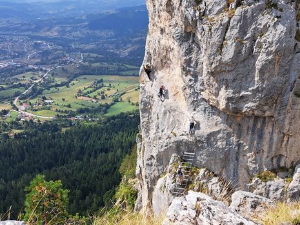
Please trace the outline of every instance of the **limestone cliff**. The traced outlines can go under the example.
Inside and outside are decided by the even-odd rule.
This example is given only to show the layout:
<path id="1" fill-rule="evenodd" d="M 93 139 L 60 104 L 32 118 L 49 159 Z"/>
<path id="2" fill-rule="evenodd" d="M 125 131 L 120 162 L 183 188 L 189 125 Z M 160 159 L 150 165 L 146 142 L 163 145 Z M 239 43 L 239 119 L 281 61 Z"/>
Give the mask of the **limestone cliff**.
<path id="1" fill-rule="evenodd" d="M 173 153 L 180 155 L 185 151 L 196 151 L 195 165 L 205 167 L 217 174 L 235 183 L 243 189 L 253 176 L 261 171 L 293 166 L 300 162 L 300 79 L 300 47 L 299 14 L 300 0 L 156 0 L 146 0 L 149 13 L 149 26 L 144 63 L 150 63 L 152 70 L 150 82 L 143 69 L 140 74 L 141 84 L 140 101 L 141 127 L 137 171 L 140 183 L 139 208 L 144 209 L 151 208 L 153 191 L 160 176 L 164 173 Z M 157 96 L 161 84 L 165 86 L 167 90 L 164 101 Z M 196 121 L 195 134 L 189 136 L 189 124 L 192 118 Z"/>

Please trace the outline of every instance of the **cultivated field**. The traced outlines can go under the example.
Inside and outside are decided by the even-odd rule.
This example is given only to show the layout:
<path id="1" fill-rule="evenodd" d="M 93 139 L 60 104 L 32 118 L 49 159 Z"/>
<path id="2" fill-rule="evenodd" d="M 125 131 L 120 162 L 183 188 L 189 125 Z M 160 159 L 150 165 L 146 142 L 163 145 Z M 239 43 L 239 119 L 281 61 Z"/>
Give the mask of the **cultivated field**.
<path id="1" fill-rule="evenodd" d="M 70 82 L 70 84 L 62 87 L 52 88 L 46 90 L 40 95 L 26 102 L 32 106 L 31 110 L 26 111 L 42 116 L 46 116 L 65 115 L 64 111 L 75 111 L 81 108 L 95 108 L 100 104 L 109 103 L 109 104 L 114 102 L 114 105 L 109 109 L 108 114 L 109 115 L 117 114 L 121 112 L 126 112 L 138 109 L 137 102 L 138 104 L 139 88 L 138 77 L 128 76 L 117 76 L 87 75 L 83 75 Z M 47 106 L 41 106 L 41 99 L 51 101 Z M 54 77 L 56 83 L 58 79 L 63 79 L 65 78 Z M 100 85 L 94 85 L 95 83 L 101 81 Z"/>

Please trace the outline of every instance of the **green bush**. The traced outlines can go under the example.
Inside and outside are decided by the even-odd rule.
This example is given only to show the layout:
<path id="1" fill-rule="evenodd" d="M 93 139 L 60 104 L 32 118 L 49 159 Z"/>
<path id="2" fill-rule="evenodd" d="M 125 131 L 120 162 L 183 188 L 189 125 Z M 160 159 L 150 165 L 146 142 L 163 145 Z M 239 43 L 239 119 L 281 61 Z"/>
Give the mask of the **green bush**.
<path id="1" fill-rule="evenodd" d="M 68 196 L 68 190 L 62 188 L 62 184 L 60 180 L 56 181 L 45 181 L 45 176 L 41 175 L 37 175 L 31 182 L 29 186 L 25 188 L 25 191 L 30 192 L 26 195 L 25 208 L 25 213 L 24 220 L 29 224 L 61 224 L 65 222 L 68 218 L 67 207 L 69 201 Z"/>
<path id="2" fill-rule="evenodd" d="M 299 43 L 300 41 L 300 30 L 298 28 L 296 32 L 295 38 Z"/>
<path id="3" fill-rule="evenodd" d="M 261 179 L 261 181 L 266 182 L 267 182 L 276 178 L 276 174 L 270 171 L 263 171 L 263 172 L 256 175 L 254 176 L 257 178 Z"/>

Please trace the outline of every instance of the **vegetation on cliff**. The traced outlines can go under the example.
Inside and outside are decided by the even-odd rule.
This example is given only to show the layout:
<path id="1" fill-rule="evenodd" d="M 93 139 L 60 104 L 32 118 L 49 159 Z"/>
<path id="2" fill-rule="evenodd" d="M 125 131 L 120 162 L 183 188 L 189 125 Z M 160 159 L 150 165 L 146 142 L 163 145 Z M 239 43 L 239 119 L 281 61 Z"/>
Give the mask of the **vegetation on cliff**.
<path id="1" fill-rule="evenodd" d="M 111 199 L 110 204 L 107 204 L 107 207 L 102 209 L 98 217 L 95 217 L 94 220 L 93 225 L 100 225 L 104 224 L 109 225 L 113 225 L 117 224 L 124 225 L 141 225 L 139 224 L 148 225 L 158 225 L 162 223 L 161 218 L 156 218 L 153 216 L 146 216 L 134 211 L 134 206 L 136 202 L 137 194 L 137 187 L 136 189 L 137 182 L 135 173 L 137 158 L 137 146 L 135 145 L 131 153 L 124 158 L 122 162 L 119 170 L 122 176 L 122 180 L 120 184 L 116 190 L 115 196 Z"/>
<path id="2" fill-rule="evenodd" d="M 44 174 L 46 180 L 61 180 L 63 184 L 63 189 L 69 189 L 69 200 L 68 212 L 72 214 L 89 215 L 105 205 L 106 199 L 111 199 L 114 194 L 116 186 L 120 183 L 121 177 L 119 170 L 122 160 L 131 150 L 135 143 L 135 139 L 139 122 L 139 118 L 137 113 L 131 114 L 121 114 L 117 116 L 107 118 L 98 122 L 78 124 L 62 132 L 62 128 L 54 122 L 41 124 L 34 124 L 35 129 L 26 131 L 15 136 L 15 139 L 0 140 L 0 155 L 1 159 L 0 166 L 0 200 L 1 204 L 0 209 L 0 214 L 7 212 L 11 207 L 11 218 L 16 218 L 21 211 L 25 198 L 24 189 L 37 174 Z"/>

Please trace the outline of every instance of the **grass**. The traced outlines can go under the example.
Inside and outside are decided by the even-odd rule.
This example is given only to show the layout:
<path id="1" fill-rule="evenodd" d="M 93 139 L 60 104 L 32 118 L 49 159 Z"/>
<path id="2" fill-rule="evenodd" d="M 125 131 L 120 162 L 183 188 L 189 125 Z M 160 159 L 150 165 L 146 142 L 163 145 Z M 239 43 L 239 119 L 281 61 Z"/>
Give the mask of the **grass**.
<path id="1" fill-rule="evenodd" d="M 122 112 L 128 112 L 133 111 L 138 109 L 138 106 L 134 105 L 130 104 L 132 103 L 124 102 L 117 102 L 117 103 L 112 106 L 111 106 L 106 115 L 107 116 L 117 115 L 118 114 Z"/>
<path id="2" fill-rule="evenodd" d="M 0 104 L 0 111 L 3 110 L 10 110 L 11 109 L 11 105 L 7 104 Z"/>
<path id="3" fill-rule="evenodd" d="M 0 96 L 3 97 L 9 97 L 14 95 L 14 93 L 20 91 L 18 92 L 23 92 L 26 90 L 23 88 L 13 88 L 9 89 L 0 91 Z"/>
<path id="4" fill-rule="evenodd" d="M 300 11 L 299 11 L 296 16 L 296 20 L 299 21 L 300 19 Z"/>
<path id="5" fill-rule="evenodd" d="M 56 116 L 58 113 L 50 110 L 43 110 L 35 112 L 29 111 L 27 112 L 29 112 L 39 116 L 52 117 Z"/>
<path id="6" fill-rule="evenodd" d="M 134 212 L 122 209 L 120 206 L 114 206 L 113 208 L 105 212 L 104 213 L 102 209 L 101 215 L 102 214 L 101 216 L 95 217 L 93 224 L 94 225 L 117 225 L 115 224 L 122 225 L 161 225 L 163 221 L 163 218 L 159 217 L 160 218 L 156 218 L 152 215 L 148 216 L 147 217 L 137 212 Z"/>
<path id="7" fill-rule="evenodd" d="M 256 175 L 255 174 L 255 178 L 257 178 L 261 179 L 262 182 L 267 182 L 272 180 L 276 178 L 276 174 L 270 171 L 263 171 L 263 172 Z"/>
<path id="8" fill-rule="evenodd" d="M 18 112 L 14 111 L 11 111 L 10 113 L 10 117 L 5 121 L 11 122 L 9 121 L 15 121 L 18 116 Z"/>
<path id="9" fill-rule="evenodd" d="M 125 101 L 131 100 L 129 101 L 135 103 L 139 102 L 139 92 L 137 91 L 131 91 L 133 92 L 128 92 L 124 95 L 122 96 L 123 100 L 127 100 Z"/>
<path id="10" fill-rule="evenodd" d="M 295 39 L 299 42 L 300 42 L 300 30 L 298 29 L 297 28 Z"/>
<path id="11" fill-rule="evenodd" d="M 21 83 L 24 83 L 29 82 L 29 81 L 31 77 L 36 77 L 34 78 L 39 79 L 41 75 L 44 75 L 44 73 L 39 74 L 38 72 L 26 72 L 28 73 L 20 74 L 12 77 L 15 78 L 21 79 Z"/>
<path id="12" fill-rule="evenodd" d="M 265 214 L 261 216 L 260 222 L 265 225 L 276 225 L 281 224 L 285 222 L 289 222 L 288 224 L 296 225 L 300 224 L 300 212 L 299 214 L 300 206 L 300 202 L 288 203 L 278 202 L 275 207 L 271 207 L 266 210 Z"/>
<path id="13" fill-rule="evenodd" d="M 113 76 L 91 75 L 83 75 L 74 80 L 68 88 L 66 86 L 57 88 L 51 88 L 50 90 L 46 90 L 43 94 L 35 98 L 30 100 L 32 104 L 33 103 L 37 102 L 41 99 L 42 95 L 45 95 L 47 99 L 53 98 L 54 102 L 51 106 L 51 111 L 56 113 L 47 112 L 38 113 L 34 113 L 38 115 L 49 116 L 57 115 L 56 109 L 61 110 L 70 110 L 74 111 L 80 108 L 90 108 L 97 107 L 98 104 L 111 103 L 113 102 L 113 95 L 116 93 L 125 93 L 121 98 L 125 101 L 122 103 L 116 103 L 108 113 L 108 115 L 115 115 L 124 112 L 132 111 L 137 109 L 137 106 L 133 106 L 127 102 L 129 98 L 132 103 L 137 103 L 139 98 L 139 82 L 138 77 L 127 76 Z M 88 86 L 93 84 L 95 80 L 99 80 L 103 78 L 104 87 L 94 91 L 94 92 L 89 94 L 88 96 L 76 98 L 77 93 L 79 89 L 84 93 L 93 89 Z M 102 91 L 109 97 L 102 99 L 98 93 Z M 91 102 L 94 95 L 96 95 L 98 103 L 95 103 Z M 70 104 L 71 108 L 66 107 Z"/>

